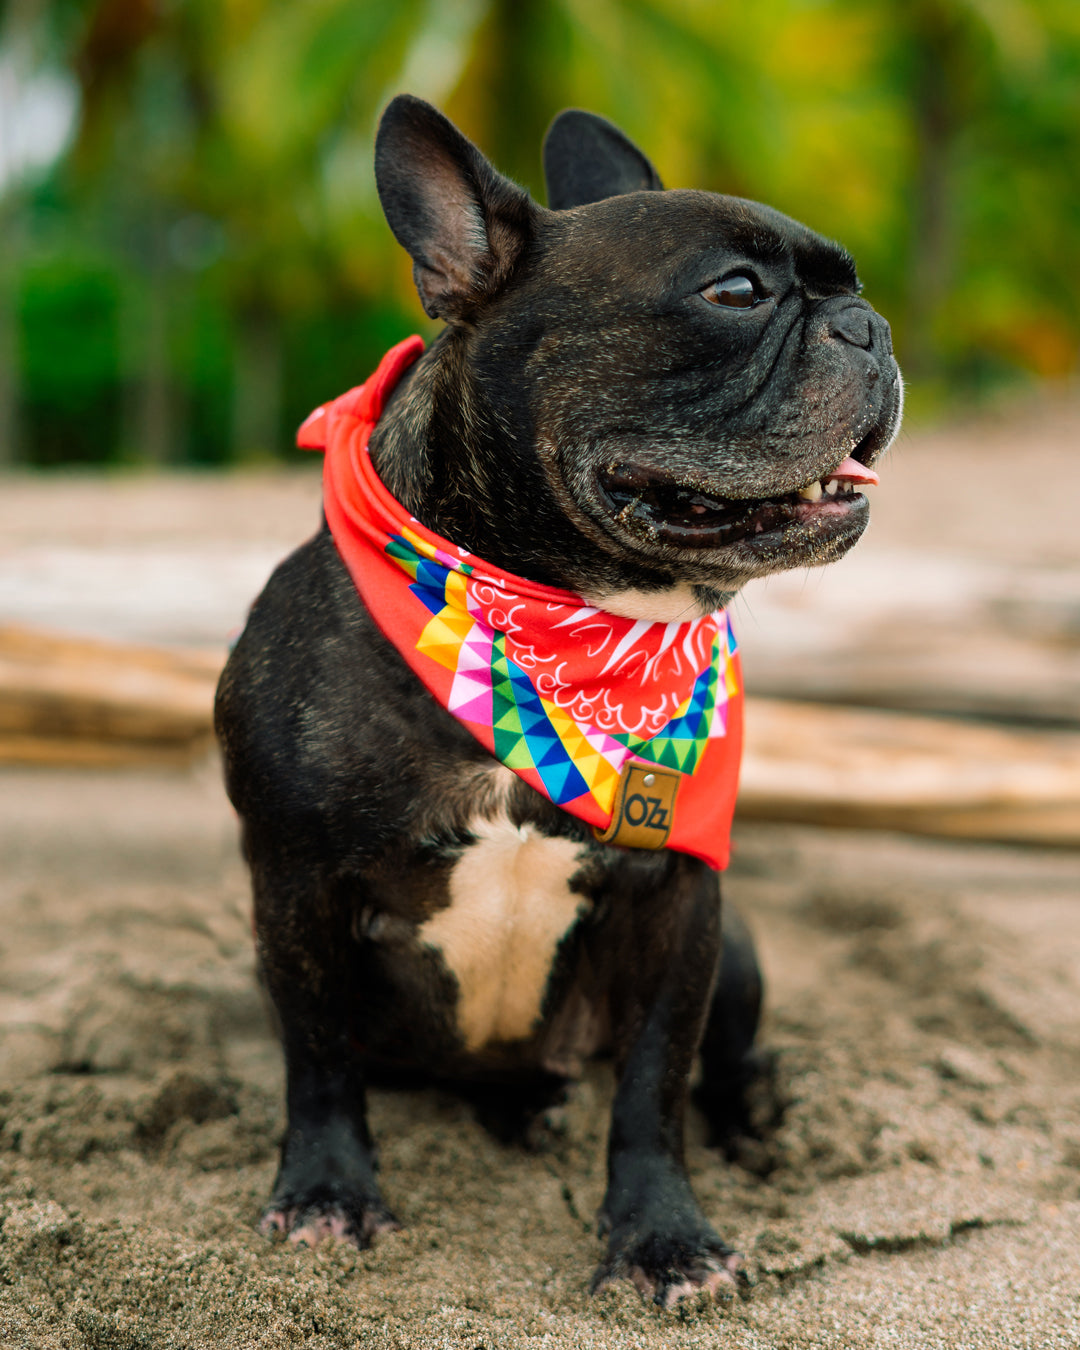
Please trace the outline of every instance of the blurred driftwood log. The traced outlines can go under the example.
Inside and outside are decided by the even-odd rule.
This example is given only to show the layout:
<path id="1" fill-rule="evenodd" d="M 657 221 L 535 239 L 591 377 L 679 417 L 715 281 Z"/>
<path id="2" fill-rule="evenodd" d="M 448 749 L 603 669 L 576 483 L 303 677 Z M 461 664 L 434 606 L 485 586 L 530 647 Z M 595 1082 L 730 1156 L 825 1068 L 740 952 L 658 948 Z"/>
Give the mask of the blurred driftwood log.
<path id="1" fill-rule="evenodd" d="M 771 699 L 750 699 L 739 814 L 743 819 L 782 820 L 835 826 L 895 829 L 925 834 L 1080 845 L 1080 733 L 1028 732 L 909 714 Z M 217 653 L 122 645 L 10 627 L 0 629 L 0 762 L 84 766 L 178 765 L 195 761 L 212 747 L 212 695 L 223 658 Z"/>
<path id="2" fill-rule="evenodd" d="M 746 747 L 738 806 L 740 817 L 898 830 L 922 834 L 1080 845 L 1080 733 L 1031 732 L 900 712 L 840 707 L 776 699 L 747 699 Z"/>
<path id="3" fill-rule="evenodd" d="M 975 716 L 1038 725 L 1080 724 L 1080 567 L 1023 567 L 1004 562 L 877 548 L 857 557 L 857 568 L 846 560 L 814 577 L 789 572 L 771 578 L 736 609 L 736 628 L 742 648 L 747 687 L 770 698 L 801 697 L 820 702 L 969 718 Z"/>
<path id="4" fill-rule="evenodd" d="M 212 743 L 212 701 L 223 658 L 211 653 L 116 644 L 16 627 L 0 627 L 0 763 L 112 766 L 188 763 L 206 752 Z"/>

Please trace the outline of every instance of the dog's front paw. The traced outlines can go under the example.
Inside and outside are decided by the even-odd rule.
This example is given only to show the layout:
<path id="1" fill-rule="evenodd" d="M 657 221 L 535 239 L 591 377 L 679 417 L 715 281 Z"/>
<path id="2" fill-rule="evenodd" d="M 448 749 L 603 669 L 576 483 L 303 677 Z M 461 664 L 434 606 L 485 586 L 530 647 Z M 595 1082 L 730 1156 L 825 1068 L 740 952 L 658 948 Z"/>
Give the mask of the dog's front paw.
<path id="1" fill-rule="evenodd" d="M 258 1229 L 264 1236 L 284 1238 L 293 1245 L 313 1247 L 326 1238 L 333 1237 L 347 1241 L 360 1249 L 368 1248 L 380 1236 L 400 1229 L 401 1225 L 380 1200 L 363 1198 L 350 1199 L 310 1196 L 281 1202 L 273 1199 L 264 1211 Z"/>
<path id="2" fill-rule="evenodd" d="M 749 1288 L 749 1279 L 744 1269 L 742 1255 L 727 1247 L 710 1229 L 689 1237 L 655 1231 L 644 1235 L 639 1231 L 626 1234 L 613 1233 L 607 1256 L 593 1277 L 591 1292 L 596 1293 L 623 1279 L 629 1280 L 644 1297 L 667 1309 L 703 1291 L 715 1298 L 728 1299 L 735 1294 L 745 1295 Z"/>

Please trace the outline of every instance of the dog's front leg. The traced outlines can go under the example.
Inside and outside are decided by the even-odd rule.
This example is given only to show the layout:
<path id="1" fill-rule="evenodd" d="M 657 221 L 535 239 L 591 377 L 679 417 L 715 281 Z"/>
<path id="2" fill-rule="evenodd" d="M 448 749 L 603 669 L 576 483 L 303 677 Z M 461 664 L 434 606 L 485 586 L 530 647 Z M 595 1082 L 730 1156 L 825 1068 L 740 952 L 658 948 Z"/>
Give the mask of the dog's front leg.
<path id="1" fill-rule="evenodd" d="M 684 1119 L 691 1065 L 701 1034 L 720 955 L 720 898 L 717 878 L 707 867 L 685 856 L 667 855 L 667 882 L 645 893 L 639 879 L 620 900 L 627 910 L 619 929 L 620 947 L 630 945 L 611 992 L 617 1079 L 609 1141 L 607 1190 L 600 1216 L 601 1229 L 610 1234 L 607 1254 L 593 1280 L 594 1291 L 619 1278 L 629 1278 L 642 1294 L 667 1307 L 703 1288 L 713 1293 L 740 1282 L 740 1259 L 711 1228 L 693 1194 L 684 1167 Z"/>
<path id="2" fill-rule="evenodd" d="M 326 1236 L 343 1237 L 362 1249 L 378 1234 L 400 1226 L 382 1201 L 376 1182 L 374 1149 L 366 1118 L 366 1099 L 362 1063 L 351 1031 L 349 954 L 357 949 L 348 930 L 347 910 L 331 884 L 318 882 L 317 875 L 277 859 L 272 867 L 253 862 L 256 932 L 261 970 L 280 1021 L 286 1065 L 287 1124 L 278 1174 L 259 1228 L 268 1235 L 280 1232 L 293 1242 L 314 1245 Z"/>

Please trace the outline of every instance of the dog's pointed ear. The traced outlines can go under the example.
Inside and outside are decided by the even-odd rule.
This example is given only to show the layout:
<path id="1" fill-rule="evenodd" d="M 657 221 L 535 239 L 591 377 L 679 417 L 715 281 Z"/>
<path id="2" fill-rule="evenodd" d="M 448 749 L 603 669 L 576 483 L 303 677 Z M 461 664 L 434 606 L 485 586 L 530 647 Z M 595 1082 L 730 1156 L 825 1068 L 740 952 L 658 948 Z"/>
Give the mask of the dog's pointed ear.
<path id="1" fill-rule="evenodd" d="M 638 190 L 662 190 L 663 184 L 649 159 L 613 124 L 600 116 L 578 109 L 568 109 L 558 115 L 549 128 L 543 145 L 543 161 L 550 210 L 562 210 Z"/>
<path id="2" fill-rule="evenodd" d="M 477 148 L 430 104 L 411 95 L 399 95 L 390 102 L 380 121 L 375 148 L 375 176 L 381 204 L 394 235 L 414 260 L 414 280 L 428 316 L 452 320 L 465 318 L 506 280 L 531 232 L 535 207 L 527 193 L 497 173 Z"/>

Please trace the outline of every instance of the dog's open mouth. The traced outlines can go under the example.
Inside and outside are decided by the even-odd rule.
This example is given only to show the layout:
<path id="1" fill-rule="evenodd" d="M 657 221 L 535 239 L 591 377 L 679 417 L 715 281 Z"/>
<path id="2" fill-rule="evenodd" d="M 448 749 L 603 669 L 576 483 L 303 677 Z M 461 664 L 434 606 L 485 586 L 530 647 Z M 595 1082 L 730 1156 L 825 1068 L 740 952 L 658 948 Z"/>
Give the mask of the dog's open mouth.
<path id="1" fill-rule="evenodd" d="M 673 544 L 679 547 L 718 548 L 779 530 L 792 523 L 808 523 L 831 516 L 845 517 L 866 507 L 866 500 L 856 488 L 878 483 L 878 475 L 850 456 L 826 476 L 788 494 L 756 499 L 724 499 L 692 485 L 678 482 L 644 467 L 614 462 L 601 471 L 598 479 L 601 493 L 616 520 L 629 530 L 642 532 L 655 541 Z"/>

